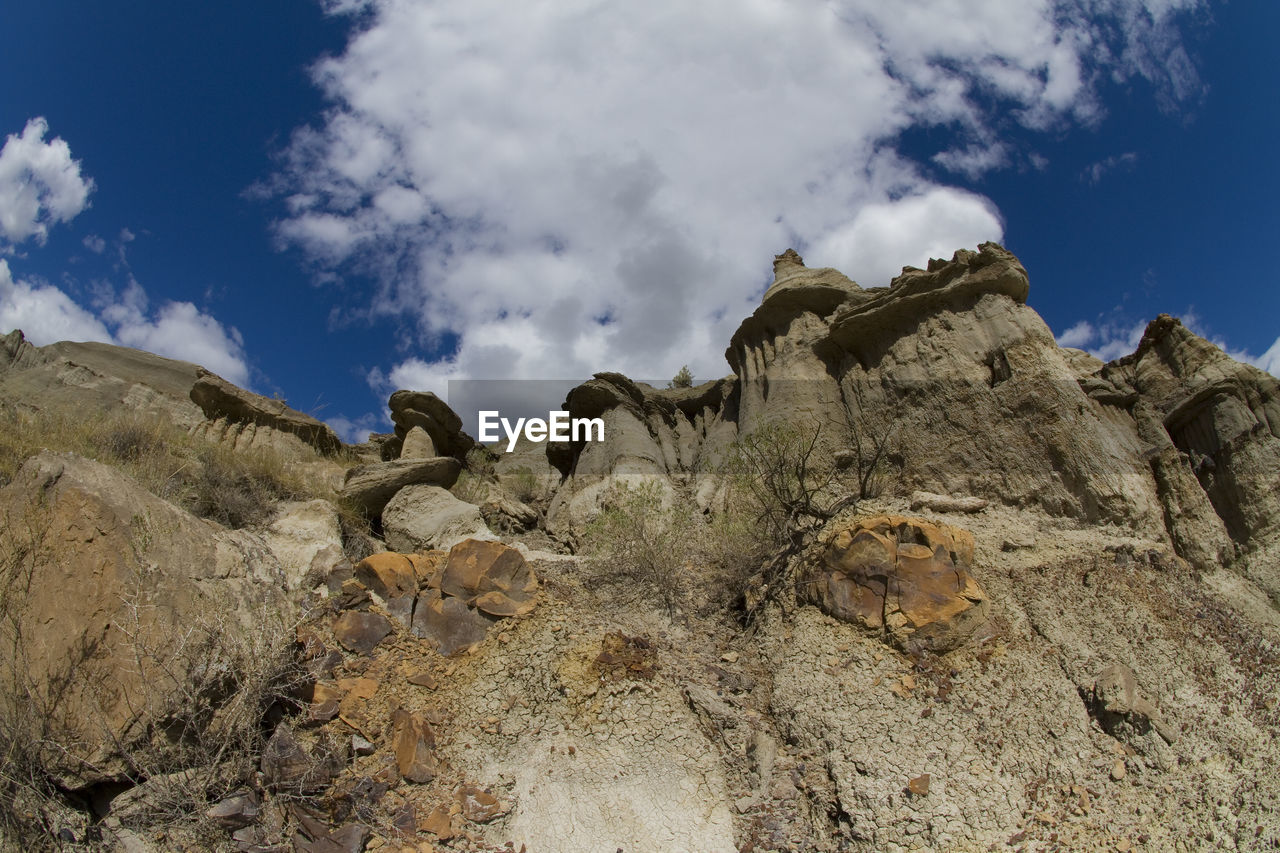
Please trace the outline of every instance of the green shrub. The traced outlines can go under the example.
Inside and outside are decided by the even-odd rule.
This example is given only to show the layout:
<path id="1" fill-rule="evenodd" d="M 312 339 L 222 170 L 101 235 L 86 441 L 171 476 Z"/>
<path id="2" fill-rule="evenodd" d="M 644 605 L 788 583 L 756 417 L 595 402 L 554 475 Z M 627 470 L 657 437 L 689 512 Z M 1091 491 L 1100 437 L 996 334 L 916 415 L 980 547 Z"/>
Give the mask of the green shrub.
<path id="1" fill-rule="evenodd" d="M 678 502 L 665 500 L 666 495 L 661 483 L 649 481 L 635 486 L 619 483 L 613 485 L 602 499 L 603 510 L 582 532 L 583 552 L 591 557 L 604 577 L 633 584 L 634 591 L 660 603 L 671 617 L 685 605 L 688 593 L 688 566 L 694 555 L 691 521 Z"/>

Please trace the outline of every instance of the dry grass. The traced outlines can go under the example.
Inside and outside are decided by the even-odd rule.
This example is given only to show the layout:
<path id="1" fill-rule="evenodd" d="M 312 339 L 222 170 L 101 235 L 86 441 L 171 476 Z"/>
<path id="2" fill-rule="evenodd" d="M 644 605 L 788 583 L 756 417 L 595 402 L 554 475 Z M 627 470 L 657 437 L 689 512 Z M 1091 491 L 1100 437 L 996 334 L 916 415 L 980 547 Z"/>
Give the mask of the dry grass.
<path id="1" fill-rule="evenodd" d="M 157 496 L 170 500 L 196 514 L 235 529 L 266 521 L 274 501 L 321 497 L 338 502 L 329 485 L 318 481 L 304 460 L 291 459 L 269 449 L 235 450 L 194 437 L 164 418 L 130 413 L 92 414 L 80 417 L 58 412 L 22 412 L 0 409 L 0 486 L 9 483 L 24 461 L 42 451 L 71 452 L 120 468 Z"/>
<path id="2" fill-rule="evenodd" d="M 111 690 L 92 646 L 70 652 L 52 676 L 37 682 L 30 662 L 38 653 L 38 630 L 26 615 L 33 585 L 51 553 L 44 507 L 34 501 L 19 518 L 4 518 L 0 536 L 0 851 L 64 850 L 63 841 L 91 839 L 97 832 L 93 814 L 113 793 L 124 792 L 111 806 L 123 826 L 204 843 L 226 835 L 205 816 L 208 806 L 250 779 L 274 719 L 299 707 L 298 697 L 310 678 L 296 651 L 295 627 L 278 609 L 262 604 L 251 615 L 252 631 L 244 626 L 244 614 L 213 606 L 182 626 L 168 625 L 149 603 L 142 575 L 113 626 L 125 637 L 131 656 L 129 666 L 145 689 L 129 696 L 133 714 L 149 723 L 112 747 L 127 769 L 121 779 L 80 792 L 63 791 L 57 779 L 80 721 L 66 717 L 65 694 L 102 681 L 100 689 Z"/>

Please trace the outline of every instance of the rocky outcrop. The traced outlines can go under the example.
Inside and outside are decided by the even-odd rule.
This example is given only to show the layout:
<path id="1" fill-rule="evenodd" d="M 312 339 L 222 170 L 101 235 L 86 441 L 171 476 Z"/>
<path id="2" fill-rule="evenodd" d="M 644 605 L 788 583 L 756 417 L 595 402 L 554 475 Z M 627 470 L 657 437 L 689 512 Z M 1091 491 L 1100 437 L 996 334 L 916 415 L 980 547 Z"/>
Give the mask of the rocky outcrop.
<path id="1" fill-rule="evenodd" d="M 76 456 L 44 453 L 29 460 L 0 494 L 6 549 L 26 555 L 26 573 L 6 590 L 6 606 L 17 621 L 17 635 L 5 633 L 0 673 L 7 688 L 27 684 L 34 693 L 24 695 L 50 717 L 46 763 L 61 784 L 69 789 L 121 778 L 134 771 L 132 751 L 145 751 L 167 715 L 197 714 L 196 701 L 216 705 L 216 697 L 195 695 L 197 681 L 211 688 L 209 666 L 227 667 L 227 677 L 235 677 L 233 659 L 205 660 L 201 643 L 241 643 L 244 636 L 260 641 L 285 631 L 295 613 L 286 596 L 286 575 L 263 541 L 244 531 L 229 531 L 195 517 L 148 492 L 117 470 Z"/>
<path id="2" fill-rule="evenodd" d="M 1153 420 L 1145 435 L 1154 449 L 1154 462 L 1174 537 L 1193 561 L 1201 563 L 1225 556 L 1229 549 L 1211 515 L 1216 515 L 1233 543 L 1244 549 L 1275 548 L 1280 535 L 1280 424 L 1280 380 L 1249 365 L 1239 363 L 1168 315 L 1161 315 L 1149 324 L 1135 353 L 1101 368 L 1095 381 L 1150 407 L 1135 410 L 1135 417 Z M 1254 575 L 1275 596 L 1280 595 L 1280 572 L 1255 564 Z M 1213 514 L 1203 507 L 1206 496 Z M 1170 456 L 1169 445 L 1177 450 Z"/>
<path id="3" fill-rule="evenodd" d="M 465 539 L 473 538 L 486 539 L 496 538 L 488 528 L 477 506 L 458 499 L 444 488 L 430 485 L 412 485 L 399 490 L 382 511 L 383 533 L 389 547 L 398 551 L 412 551 L 441 548 L 446 549 Z"/>
<path id="4" fill-rule="evenodd" d="M 395 428 L 395 436 L 401 446 L 411 430 L 416 427 L 425 432 L 430 439 L 436 455 L 456 457 L 459 461 L 465 460 L 466 455 L 475 445 L 474 439 L 462 431 L 462 421 L 448 405 L 432 392 L 404 390 L 398 390 L 391 395 L 388 403 Z"/>
<path id="5" fill-rule="evenodd" d="M 98 343 L 59 342 L 42 347 L 34 347 L 18 329 L 4 336 L 0 352 L 0 399 L 19 406 L 40 409 L 64 409 L 71 412 L 102 412 L 120 409 L 164 416 L 183 427 L 195 426 L 204 420 L 201 410 L 189 399 L 189 392 L 200 368 L 196 365 L 128 348 Z"/>
<path id="6" fill-rule="evenodd" d="M 809 569 L 803 588 L 805 597 L 836 618 L 855 623 L 905 650 L 944 652 L 962 645 L 989 617 L 988 596 L 969 572 L 974 552 L 973 535 L 961 529 L 917 519 L 878 515 L 834 529 L 819 562 Z"/>
<path id="7" fill-rule="evenodd" d="M 231 424 L 265 427 L 296 437 L 323 454 L 332 455 L 341 448 L 341 442 L 331 428 L 317 419 L 289 407 L 282 401 L 258 395 L 240 388 L 201 367 L 189 392 L 191 400 L 199 406 L 209 421 L 225 421 Z"/>
<path id="8" fill-rule="evenodd" d="M 556 492 L 547 511 L 547 529 L 563 533 L 590 520 L 599 512 L 601 499 L 614 483 L 638 484 L 655 480 L 667 489 L 672 479 L 683 480 L 698 468 L 710 472 L 715 466 L 714 456 L 733 439 L 734 426 L 726 415 L 733 410 L 736 382 L 731 378 L 713 381 L 695 387 L 659 390 L 616 373 L 601 373 L 571 391 L 562 407 L 573 418 L 601 418 L 604 423 L 604 441 L 573 441 L 562 446 L 547 445 L 547 457 L 566 479 Z"/>
<path id="9" fill-rule="evenodd" d="M 280 563 L 285 575 L 288 588 L 292 592 L 303 591 L 323 580 L 323 575 L 315 576 L 312 571 L 313 565 L 322 554 L 332 553 L 341 554 L 343 542 L 337 509 L 328 500 L 316 499 L 310 501 L 288 502 L 281 505 L 263 535 L 265 543 Z"/>
<path id="10" fill-rule="evenodd" d="M 448 489 L 456 482 L 461 470 L 461 463 L 454 457 L 437 457 L 425 459 L 408 459 L 375 463 L 354 467 L 348 470 L 340 494 L 371 518 L 378 517 L 391 499 L 403 488 L 414 485 L 430 485 Z"/>

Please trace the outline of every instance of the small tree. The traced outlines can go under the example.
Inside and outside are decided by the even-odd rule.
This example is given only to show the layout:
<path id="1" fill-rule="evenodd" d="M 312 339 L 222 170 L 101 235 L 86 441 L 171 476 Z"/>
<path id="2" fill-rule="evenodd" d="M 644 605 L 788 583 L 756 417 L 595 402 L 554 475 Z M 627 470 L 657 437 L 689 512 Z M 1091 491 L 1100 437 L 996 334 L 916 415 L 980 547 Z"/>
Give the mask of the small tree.
<path id="1" fill-rule="evenodd" d="M 668 389 L 677 388 L 687 388 L 692 386 L 693 382 L 693 377 L 687 365 L 683 365 L 674 377 L 668 384 Z"/>
<path id="2" fill-rule="evenodd" d="M 769 422 L 740 437 L 731 448 L 725 467 L 731 489 L 742 497 L 772 555 L 746 583 L 742 601 L 748 622 L 753 621 L 760 606 L 786 590 L 793 557 L 826 522 L 879 490 L 882 466 L 891 444 L 891 434 L 863 435 L 852 418 L 847 416 L 842 424 L 835 425 L 836 440 L 825 440 L 822 422 Z M 833 450 L 832 443 L 844 445 L 849 449 Z"/>

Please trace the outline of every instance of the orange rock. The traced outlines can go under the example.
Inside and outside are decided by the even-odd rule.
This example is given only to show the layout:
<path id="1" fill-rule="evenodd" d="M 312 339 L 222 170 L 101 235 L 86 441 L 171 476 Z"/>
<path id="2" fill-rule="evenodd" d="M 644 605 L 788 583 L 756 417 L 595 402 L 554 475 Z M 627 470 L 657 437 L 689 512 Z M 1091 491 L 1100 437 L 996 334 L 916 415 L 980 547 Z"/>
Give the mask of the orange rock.
<path id="1" fill-rule="evenodd" d="M 809 571 L 804 587 L 805 597 L 833 616 L 882 634 L 904 649 L 926 648 L 943 652 L 964 643 L 987 617 L 989 607 L 987 596 L 967 569 L 975 548 L 971 533 L 951 526 L 900 516 L 876 516 L 852 522 L 832 536 L 820 562 Z"/>
<path id="2" fill-rule="evenodd" d="M 912 779 L 908 783 L 908 789 L 911 794 L 917 796 L 924 796 L 928 794 L 930 787 L 930 774 L 926 773 Z"/>
<path id="3" fill-rule="evenodd" d="M 370 590 L 386 600 L 408 594 L 417 594 L 418 582 L 413 561 L 407 555 L 391 552 L 383 552 L 366 557 L 354 568 L 354 577 Z"/>
<path id="4" fill-rule="evenodd" d="M 467 820 L 477 823 L 483 823 L 493 819 L 503 813 L 505 809 L 497 798 L 491 794 L 475 786 L 468 785 L 458 788 L 455 792 L 455 799 L 461 807 L 461 812 Z"/>
<path id="5" fill-rule="evenodd" d="M 451 823 L 451 819 L 448 809 L 443 806 L 437 806 L 427 817 L 419 822 L 419 829 L 434 834 L 438 839 L 443 841 L 452 838 L 454 834 Z"/>
<path id="6" fill-rule="evenodd" d="M 463 599 L 466 603 L 495 616 L 511 616 L 526 613 L 533 608 L 538 587 L 537 580 L 520 551 L 497 542 L 468 539 L 454 546 L 450 551 L 439 586 L 443 593 Z"/>
<path id="7" fill-rule="evenodd" d="M 431 550 L 423 553 L 405 555 L 413 564 L 418 581 L 419 587 L 439 589 L 445 565 L 450 552 L 439 550 Z"/>
<path id="8" fill-rule="evenodd" d="M 435 742 L 434 733 L 430 725 L 424 718 L 403 709 L 397 709 L 392 716 L 392 742 L 398 771 L 405 780 L 421 784 L 428 782 L 435 778 L 438 768 L 438 763 L 433 751 Z"/>

